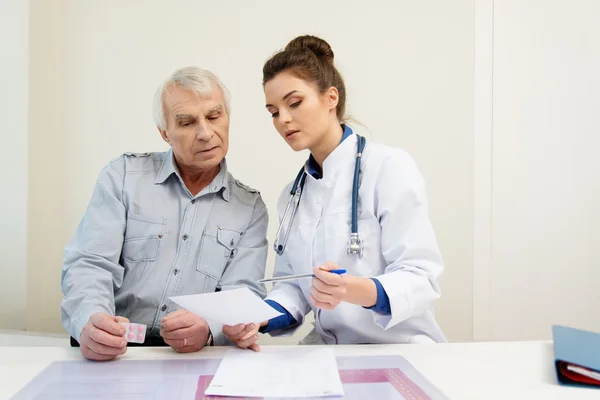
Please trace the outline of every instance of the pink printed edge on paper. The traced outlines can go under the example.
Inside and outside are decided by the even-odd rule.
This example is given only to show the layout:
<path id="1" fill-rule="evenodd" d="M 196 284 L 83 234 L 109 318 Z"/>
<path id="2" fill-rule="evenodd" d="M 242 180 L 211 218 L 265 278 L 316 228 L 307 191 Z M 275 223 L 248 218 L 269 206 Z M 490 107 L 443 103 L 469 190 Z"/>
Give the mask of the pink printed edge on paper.
<path id="1" fill-rule="evenodd" d="M 419 386 L 408 377 L 399 368 L 387 368 L 385 369 L 371 369 L 341 370 L 339 371 L 342 384 L 355 384 L 384 383 L 389 382 L 403 397 L 418 400 L 432 400 Z M 195 400 L 224 400 L 228 399 L 245 400 L 264 400 L 264 398 L 260 398 L 221 396 L 209 396 L 204 394 L 210 384 L 214 375 L 200 375 L 198 380 Z"/>

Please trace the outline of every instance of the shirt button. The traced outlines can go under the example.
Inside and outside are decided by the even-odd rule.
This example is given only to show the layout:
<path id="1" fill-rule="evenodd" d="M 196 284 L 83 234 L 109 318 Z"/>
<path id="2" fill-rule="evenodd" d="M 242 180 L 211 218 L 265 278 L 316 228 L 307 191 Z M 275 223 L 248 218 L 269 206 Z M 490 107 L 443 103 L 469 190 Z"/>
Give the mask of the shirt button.
<path id="1" fill-rule="evenodd" d="M 197 200 L 193 199 L 191 200 L 191 204 L 195 204 L 195 201 Z"/>
<path id="2" fill-rule="evenodd" d="M 177 275 L 178 271 L 179 273 L 178 269 L 175 269 L 174 272 L 175 275 Z"/>
<path id="3" fill-rule="evenodd" d="M 186 234 L 185 233 L 182 237 L 184 241 L 188 239 L 188 235 Z"/>
<path id="4" fill-rule="evenodd" d="M 161 309 L 163 312 L 167 310 L 167 306 L 165 305 L 163 305 Z"/>

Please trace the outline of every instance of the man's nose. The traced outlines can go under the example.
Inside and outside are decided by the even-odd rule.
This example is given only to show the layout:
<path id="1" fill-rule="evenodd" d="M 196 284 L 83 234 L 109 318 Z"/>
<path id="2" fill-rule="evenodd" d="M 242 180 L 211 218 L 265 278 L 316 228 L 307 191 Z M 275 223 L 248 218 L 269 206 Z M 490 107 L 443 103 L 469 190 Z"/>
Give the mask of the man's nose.
<path id="1" fill-rule="evenodd" d="M 196 139 L 198 140 L 205 141 L 209 141 L 213 136 L 215 132 L 214 131 L 211 125 L 211 124 L 208 123 L 206 119 L 202 119 L 198 125 L 196 133 Z"/>

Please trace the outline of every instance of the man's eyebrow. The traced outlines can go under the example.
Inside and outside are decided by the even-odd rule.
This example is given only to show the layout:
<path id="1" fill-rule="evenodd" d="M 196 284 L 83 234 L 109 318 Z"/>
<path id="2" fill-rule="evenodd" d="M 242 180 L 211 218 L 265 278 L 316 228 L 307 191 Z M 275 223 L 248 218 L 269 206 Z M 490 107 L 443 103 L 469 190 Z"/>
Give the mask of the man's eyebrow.
<path id="1" fill-rule="evenodd" d="M 223 106 L 222 105 L 218 105 L 214 107 L 209 110 L 207 114 L 209 114 L 215 112 L 221 112 L 223 110 Z"/>
<path id="2" fill-rule="evenodd" d="M 187 119 L 194 118 L 192 115 L 188 114 L 177 114 L 175 117 L 175 119 L 179 120 L 183 119 Z"/>
<path id="3" fill-rule="evenodd" d="M 292 90 L 284 96 L 283 96 L 282 100 L 285 100 L 292 95 L 299 92 L 296 90 Z M 271 107 L 273 107 L 273 105 L 271 104 L 266 104 L 265 106 L 266 108 Z"/>

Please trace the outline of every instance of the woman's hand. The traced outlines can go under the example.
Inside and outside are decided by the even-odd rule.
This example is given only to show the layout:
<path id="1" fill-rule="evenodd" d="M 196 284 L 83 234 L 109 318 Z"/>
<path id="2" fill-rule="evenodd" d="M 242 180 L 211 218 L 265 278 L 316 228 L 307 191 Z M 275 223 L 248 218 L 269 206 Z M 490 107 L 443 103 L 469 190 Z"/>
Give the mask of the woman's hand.
<path id="1" fill-rule="evenodd" d="M 259 324 L 252 323 L 247 325 L 241 324 L 233 326 L 223 325 L 222 331 L 230 341 L 235 342 L 237 346 L 243 349 L 250 349 L 256 351 L 260 351 L 260 346 L 256 342 L 258 338 L 258 331 L 261 326 L 265 326 L 269 321 L 265 321 Z"/>
<path id="2" fill-rule="evenodd" d="M 348 288 L 348 276 L 331 273 L 327 271 L 334 269 L 339 269 L 338 265 L 334 263 L 326 263 L 321 266 L 313 268 L 313 272 L 315 276 L 312 281 L 312 286 L 310 290 L 310 301 L 315 307 L 328 310 L 336 308 L 339 303 L 345 300 Z"/>

